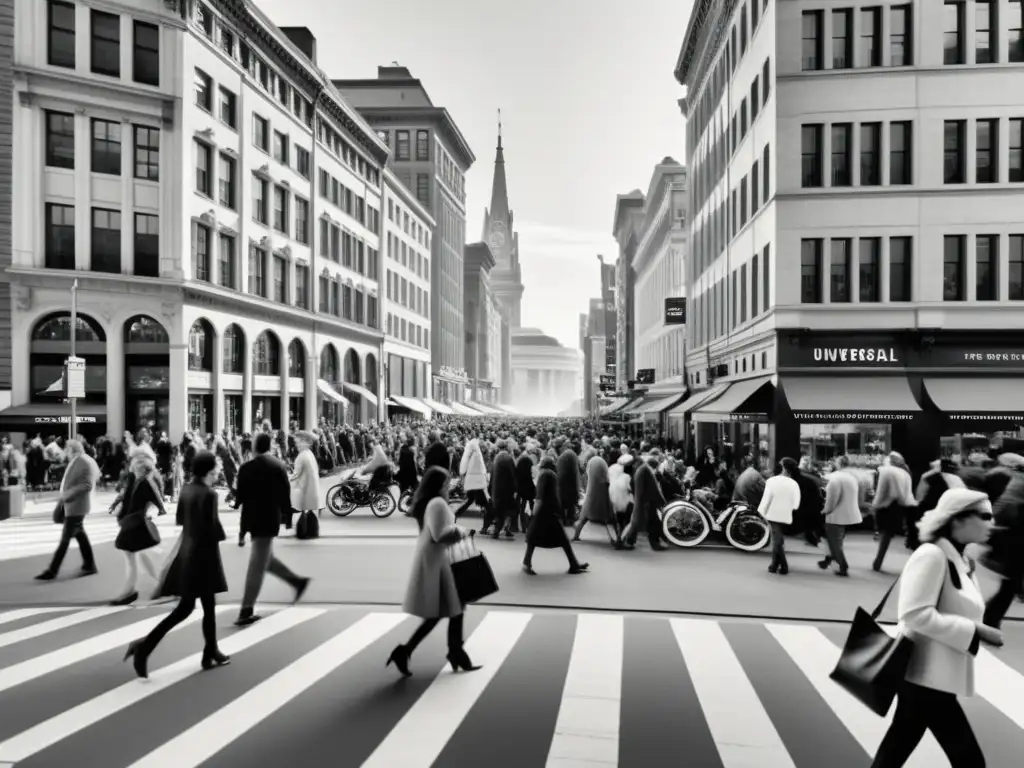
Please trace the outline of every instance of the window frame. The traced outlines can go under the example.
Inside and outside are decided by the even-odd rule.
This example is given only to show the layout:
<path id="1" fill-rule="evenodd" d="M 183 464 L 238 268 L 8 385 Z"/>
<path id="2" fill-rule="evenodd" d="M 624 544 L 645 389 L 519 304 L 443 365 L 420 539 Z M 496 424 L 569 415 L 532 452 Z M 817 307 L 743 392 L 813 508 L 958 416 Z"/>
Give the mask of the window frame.
<path id="1" fill-rule="evenodd" d="M 159 88 L 160 82 L 160 26 L 140 20 L 133 20 L 133 34 L 132 77 L 134 82 Z M 147 44 L 146 34 L 155 34 L 155 48 Z M 144 33 L 140 37 L 140 30 Z"/>
<path id="2" fill-rule="evenodd" d="M 121 234 L 123 230 L 123 215 L 119 209 L 109 209 L 95 206 L 90 209 L 90 271 L 111 274 L 122 274 L 122 257 Z M 104 216 L 109 224 L 117 223 L 117 227 L 105 226 L 98 222 L 98 215 L 101 222 Z M 110 250 L 101 252 L 97 249 L 106 248 Z M 101 233 L 117 233 L 107 235 Z M 105 267 L 98 270 L 97 266 Z"/>
<path id="3" fill-rule="evenodd" d="M 133 125 L 133 178 L 140 180 L 158 182 L 160 178 L 160 129 L 143 125 Z M 156 146 L 146 141 L 156 135 Z M 141 174 L 140 169 L 149 169 Z M 152 160 L 155 152 L 155 164 Z"/>
<path id="4" fill-rule="evenodd" d="M 47 10 L 47 65 L 70 69 L 76 69 L 77 63 L 76 47 L 77 43 L 77 33 L 76 4 L 62 0 L 49 0 Z M 70 26 L 59 26 L 58 21 L 58 10 L 66 12 L 70 11 Z M 66 50 L 60 43 L 66 43 L 68 36 L 70 40 L 70 51 Z"/>
<path id="5" fill-rule="evenodd" d="M 120 15 L 93 8 L 90 11 L 90 71 L 94 74 L 120 78 L 121 74 L 120 57 L 121 46 Z M 103 48 L 115 48 L 113 59 L 115 64 L 106 69 L 97 59 L 103 59 L 104 55 L 112 52 Z M 109 30 L 103 28 L 106 23 L 113 23 L 116 30 L 116 36 L 109 36 Z M 97 34 L 98 30 L 105 34 Z"/>

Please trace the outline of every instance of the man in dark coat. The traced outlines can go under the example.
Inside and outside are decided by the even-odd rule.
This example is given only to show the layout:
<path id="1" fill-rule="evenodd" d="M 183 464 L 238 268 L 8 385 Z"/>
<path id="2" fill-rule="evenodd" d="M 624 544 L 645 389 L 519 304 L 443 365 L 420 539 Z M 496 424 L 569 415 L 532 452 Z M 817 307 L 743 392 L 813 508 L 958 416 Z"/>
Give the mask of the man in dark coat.
<path id="1" fill-rule="evenodd" d="M 533 461 L 528 452 L 523 450 L 516 461 L 516 477 L 519 506 L 518 523 L 524 533 L 526 533 L 530 518 L 533 512 L 536 496 L 536 490 L 533 478 Z M 525 512 L 528 505 L 530 509 L 530 515 Z M 516 533 L 516 527 L 514 523 L 512 530 Z"/>
<path id="2" fill-rule="evenodd" d="M 491 473 L 491 507 L 494 517 L 494 529 L 493 538 L 498 539 L 502 533 L 509 539 L 515 538 L 510 529 L 513 520 L 518 513 L 516 466 L 515 461 L 507 450 L 506 442 L 502 439 L 497 445 L 499 451 L 495 457 Z M 485 520 L 484 527 L 488 527 Z"/>
<path id="3" fill-rule="evenodd" d="M 428 469 L 434 465 L 450 472 L 451 468 L 450 458 L 447 447 L 441 442 L 439 433 L 435 431 L 430 434 L 430 443 L 425 454 L 425 465 L 424 470 Z"/>
<path id="4" fill-rule="evenodd" d="M 299 600 L 309 585 L 310 578 L 298 576 L 273 555 L 273 541 L 278 534 L 282 520 L 291 512 L 290 485 L 287 469 L 284 463 L 270 454 L 271 436 L 261 431 L 254 438 L 255 457 L 241 467 L 238 473 L 235 508 L 241 506 L 240 527 L 240 544 L 246 533 L 251 534 L 252 546 L 240 613 L 235 625 L 247 626 L 262 618 L 254 612 L 254 607 L 263 583 L 264 575 L 268 571 L 289 584 L 295 591 L 295 601 Z"/>
<path id="5" fill-rule="evenodd" d="M 580 474 L 578 456 L 567 443 L 559 456 L 557 462 L 558 496 L 563 515 L 563 521 L 565 525 L 574 525 L 579 510 Z"/>
<path id="6" fill-rule="evenodd" d="M 631 521 L 623 537 L 623 541 L 627 547 L 633 548 L 640 533 L 646 533 L 652 550 L 665 550 L 664 546 L 661 542 L 663 536 L 659 510 L 666 504 L 652 464 L 657 462 L 649 458 L 640 462 L 634 474 L 634 507 Z"/>

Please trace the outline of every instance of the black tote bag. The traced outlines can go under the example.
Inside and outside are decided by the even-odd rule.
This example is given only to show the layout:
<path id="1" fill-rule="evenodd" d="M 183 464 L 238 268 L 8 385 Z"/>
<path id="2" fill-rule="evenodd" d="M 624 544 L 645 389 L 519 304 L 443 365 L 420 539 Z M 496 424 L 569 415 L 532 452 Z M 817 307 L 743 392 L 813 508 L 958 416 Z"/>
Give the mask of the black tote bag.
<path id="1" fill-rule="evenodd" d="M 461 604 L 474 603 L 498 592 L 499 588 L 492 569 L 484 555 L 477 550 L 471 537 L 448 548 L 450 565 Z"/>
<path id="2" fill-rule="evenodd" d="M 901 635 L 894 638 L 876 622 L 898 580 L 899 576 L 886 592 L 879 604 L 871 614 L 858 606 L 838 663 L 829 677 L 879 716 L 886 716 L 899 689 L 903 683 L 913 648 L 913 641 Z"/>

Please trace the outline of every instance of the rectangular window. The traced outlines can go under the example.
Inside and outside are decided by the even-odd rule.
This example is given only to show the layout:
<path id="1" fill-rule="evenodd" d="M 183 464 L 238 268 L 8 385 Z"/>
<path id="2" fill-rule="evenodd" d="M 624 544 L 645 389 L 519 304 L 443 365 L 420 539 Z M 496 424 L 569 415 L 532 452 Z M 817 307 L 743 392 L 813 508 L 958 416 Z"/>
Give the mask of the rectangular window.
<path id="1" fill-rule="evenodd" d="M 766 57 L 762 70 L 762 89 L 763 95 L 762 100 L 762 104 L 767 103 L 770 95 L 770 60 Z"/>
<path id="2" fill-rule="evenodd" d="M 1008 267 L 1009 289 L 1008 300 L 1024 301 L 1024 235 L 1010 235 L 1009 240 Z"/>
<path id="3" fill-rule="evenodd" d="M 95 10 L 91 10 L 91 72 L 116 77 L 120 77 L 120 15 Z"/>
<path id="4" fill-rule="evenodd" d="M 845 187 L 852 185 L 851 153 L 852 149 L 852 124 L 836 124 L 831 126 L 831 187 Z"/>
<path id="5" fill-rule="evenodd" d="M 74 69 L 76 65 L 76 39 L 75 7 L 73 3 L 50 0 L 48 8 L 48 61 L 49 65 Z"/>
<path id="6" fill-rule="evenodd" d="M 429 131 L 425 130 L 416 130 L 416 160 L 421 162 L 430 160 L 429 151 Z"/>
<path id="7" fill-rule="evenodd" d="M 1024 119 L 1010 119 L 1009 124 L 1009 131 L 1008 142 L 1009 146 L 1008 161 L 1008 178 L 1010 182 L 1024 182 Z"/>
<path id="8" fill-rule="evenodd" d="M 295 307 L 302 309 L 309 309 L 309 270 L 308 266 L 296 264 L 295 269 Z"/>
<path id="9" fill-rule="evenodd" d="M 894 67 L 913 65 L 912 10 L 912 4 L 891 6 L 890 11 L 890 65 Z"/>
<path id="10" fill-rule="evenodd" d="M 976 183 L 994 183 L 998 181 L 998 129 L 999 121 L 995 119 L 976 120 Z"/>
<path id="11" fill-rule="evenodd" d="M 912 300 L 912 239 L 908 237 L 891 237 L 889 243 L 889 275 L 890 279 L 889 292 L 889 302 L 908 302 Z"/>
<path id="12" fill-rule="evenodd" d="M 134 126 L 134 178 L 152 181 L 159 181 L 160 139 L 160 129 L 141 126 Z"/>
<path id="13" fill-rule="evenodd" d="M 740 227 L 744 227 L 747 222 L 748 206 L 748 181 L 746 176 L 741 179 L 740 190 Z"/>
<path id="14" fill-rule="evenodd" d="M 1005 10 L 1007 18 L 1007 30 L 1008 62 L 1024 62 L 1024 0 L 1008 0 Z"/>
<path id="15" fill-rule="evenodd" d="M 248 264 L 249 271 L 248 278 L 248 292 L 252 295 L 266 297 L 266 284 L 264 271 L 265 267 L 265 251 L 251 244 L 249 249 Z"/>
<path id="16" fill-rule="evenodd" d="M 289 138 L 287 134 L 278 131 L 274 131 L 274 145 L 273 156 L 279 162 L 285 165 L 289 165 Z"/>
<path id="17" fill-rule="evenodd" d="M 841 9 L 832 11 L 832 69 L 844 69 L 853 67 L 853 48 L 852 9 Z"/>
<path id="18" fill-rule="evenodd" d="M 964 282 L 965 272 L 965 251 L 966 237 L 961 235 L 944 236 L 943 269 L 943 301 L 962 301 L 966 298 Z"/>
<path id="19" fill-rule="evenodd" d="M 741 102 L 740 111 L 740 137 L 741 141 L 746 136 L 748 127 L 747 110 L 747 102 L 745 97 Z"/>
<path id="20" fill-rule="evenodd" d="M 295 226 L 294 237 L 296 241 L 302 244 L 309 244 L 309 203 L 304 199 L 297 197 L 295 199 Z"/>
<path id="21" fill-rule="evenodd" d="M 770 245 L 765 245 L 762 261 L 763 304 L 764 310 L 767 311 L 771 306 L 770 296 L 771 274 L 771 266 Z"/>
<path id="22" fill-rule="evenodd" d="M 212 198 L 212 150 L 210 146 L 197 140 L 194 140 L 196 155 L 196 190 L 201 193 Z"/>
<path id="23" fill-rule="evenodd" d="M 978 301 L 994 301 L 998 299 L 998 235 L 976 235 L 975 261 L 976 271 L 975 280 L 976 286 L 974 298 Z"/>
<path id="24" fill-rule="evenodd" d="M 320 276 L 318 280 L 319 312 L 326 313 L 330 313 L 330 296 L 331 282 L 328 276 L 325 274 Z"/>
<path id="25" fill-rule="evenodd" d="M 269 130 L 268 120 L 257 114 L 253 114 L 253 145 L 265 152 L 268 152 Z"/>
<path id="26" fill-rule="evenodd" d="M 134 274 L 138 276 L 159 277 L 159 218 L 154 215 L 136 213 L 134 217 Z"/>
<path id="27" fill-rule="evenodd" d="M 219 156 L 218 178 L 219 196 L 219 200 L 220 204 L 230 209 L 236 209 L 236 197 L 237 187 L 236 164 L 235 160 L 222 152 Z"/>
<path id="28" fill-rule="evenodd" d="M 998 58 L 998 24 L 996 16 L 997 3 L 990 0 L 975 0 L 975 63 L 979 64 L 996 62 Z"/>
<path id="29" fill-rule="evenodd" d="M 751 288 L 750 294 L 751 302 L 751 318 L 755 318 L 760 314 L 759 299 L 760 292 L 759 271 L 759 256 L 756 252 L 752 257 L 751 264 L 750 280 Z"/>
<path id="30" fill-rule="evenodd" d="M 758 161 L 755 160 L 752 166 L 751 173 L 750 189 L 751 197 L 751 216 L 756 213 L 759 207 L 759 197 L 760 189 L 759 168 Z"/>
<path id="31" fill-rule="evenodd" d="M 858 265 L 859 279 L 859 301 L 863 303 L 872 303 L 880 301 L 880 240 L 876 238 L 860 238 L 859 243 Z"/>
<path id="32" fill-rule="evenodd" d="M 275 184 L 274 189 L 274 215 L 273 228 L 279 232 L 286 234 L 288 233 L 288 190 Z"/>
<path id="33" fill-rule="evenodd" d="M 407 130 L 396 130 L 396 138 L 395 161 L 408 161 L 410 158 L 410 132 Z"/>
<path id="34" fill-rule="evenodd" d="M 91 252 L 91 271 L 117 274 L 121 273 L 121 211 L 95 208 L 92 211 Z"/>
<path id="35" fill-rule="evenodd" d="M 763 203 L 767 205 L 770 195 L 770 145 L 766 145 L 764 148 L 762 162 L 763 185 L 762 198 Z"/>
<path id="36" fill-rule="evenodd" d="M 159 26 L 139 21 L 134 21 L 133 72 L 133 80 L 139 83 L 158 87 L 160 83 Z"/>
<path id="37" fill-rule="evenodd" d="M 748 30 L 746 5 L 744 4 L 740 10 L 740 52 L 741 56 L 746 52 L 748 40 Z"/>
<path id="38" fill-rule="evenodd" d="M 416 179 L 416 196 L 418 201 L 426 207 L 430 208 L 430 175 L 425 173 L 418 173 Z"/>
<path id="39" fill-rule="evenodd" d="M 823 125 L 803 125 L 801 132 L 802 158 L 802 187 L 807 188 L 822 187 L 822 182 L 823 149 L 822 144 Z"/>
<path id="40" fill-rule="evenodd" d="M 890 123 L 890 185 L 904 185 L 912 183 L 912 123 L 908 121 Z"/>
<path id="41" fill-rule="evenodd" d="M 46 211 L 45 266 L 49 269 L 59 269 L 74 270 L 76 266 L 75 223 L 75 208 L 71 206 L 47 203 Z"/>
<path id="42" fill-rule="evenodd" d="M 197 68 L 194 73 L 194 92 L 195 104 L 202 109 L 208 112 L 212 113 L 213 107 L 212 81 L 210 76 Z"/>
<path id="43" fill-rule="evenodd" d="M 301 146 L 295 145 L 296 170 L 304 179 L 310 179 L 310 152 Z"/>
<path id="44" fill-rule="evenodd" d="M 219 116 L 221 121 L 231 129 L 237 130 L 237 103 L 236 94 L 223 87 L 219 87 Z"/>
<path id="45" fill-rule="evenodd" d="M 193 223 L 192 263 L 193 279 L 199 281 L 209 282 L 211 278 L 210 267 L 210 242 L 211 230 L 207 227 L 197 223 Z"/>
<path id="46" fill-rule="evenodd" d="M 961 0 L 945 0 L 944 9 L 944 65 L 959 65 L 965 63 L 964 29 L 965 25 L 965 2 Z"/>
<path id="47" fill-rule="evenodd" d="M 222 232 L 219 236 L 218 258 L 219 264 L 219 284 L 223 287 L 233 290 L 237 289 L 235 238 L 228 234 Z"/>
<path id="48" fill-rule="evenodd" d="M 821 293 L 822 283 L 821 267 L 823 244 L 823 239 L 803 239 L 801 243 L 801 302 L 807 304 L 821 303 L 822 299 Z"/>
<path id="49" fill-rule="evenodd" d="M 273 293 L 272 298 L 275 302 L 282 303 L 286 303 L 286 277 L 287 261 L 283 257 L 275 255 L 273 258 Z"/>
<path id="50" fill-rule="evenodd" d="M 46 166 L 73 169 L 75 165 L 75 115 L 60 112 L 46 111 Z"/>
<path id="51" fill-rule="evenodd" d="M 881 66 L 881 8 L 877 7 L 860 9 L 860 21 L 858 65 L 862 67 L 874 67 Z"/>
<path id="52" fill-rule="evenodd" d="M 823 69 L 823 11 L 819 10 L 804 11 L 802 15 L 802 70 L 807 71 L 814 71 Z"/>
<path id="53" fill-rule="evenodd" d="M 121 124 L 117 122 L 92 119 L 91 172 L 115 175 L 121 175 Z"/>
<path id="54" fill-rule="evenodd" d="M 257 221 L 263 224 L 268 224 L 268 182 L 264 179 L 254 174 L 252 180 L 253 210 L 253 218 Z"/>
<path id="55" fill-rule="evenodd" d="M 948 184 L 957 184 L 966 182 L 966 120 L 945 121 L 944 126 L 944 182 Z"/>
<path id="56" fill-rule="evenodd" d="M 881 183 L 880 160 L 881 123 L 865 123 L 860 126 L 860 186 L 876 186 Z"/>
<path id="57" fill-rule="evenodd" d="M 851 277 L 850 261 L 851 243 L 850 239 L 831 239 L 830 244 L 830 294 L 829 299 L 830 303 L 846 303 L 851 301 L 850 289 Z"/>

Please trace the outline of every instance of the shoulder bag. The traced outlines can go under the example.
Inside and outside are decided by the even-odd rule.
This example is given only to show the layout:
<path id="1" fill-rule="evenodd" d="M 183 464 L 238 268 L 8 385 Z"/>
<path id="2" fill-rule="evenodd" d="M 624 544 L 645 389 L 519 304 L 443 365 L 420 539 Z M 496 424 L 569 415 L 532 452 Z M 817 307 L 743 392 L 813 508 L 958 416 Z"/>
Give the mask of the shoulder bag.
<path id="1" fill-rule="evenodd" d="M 451 569 L 460 601 L 463 605 L 477 602 L 498 592 L 499 588 L 492 569 L 484 554 L 477 550 L 472 535 L 448 547 L 448 555 Z"/>

